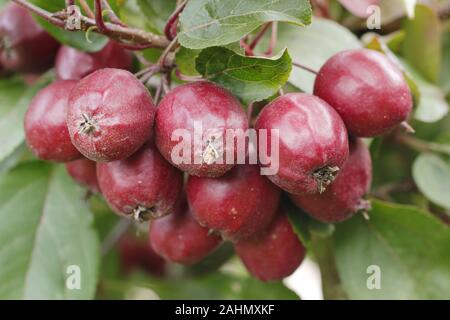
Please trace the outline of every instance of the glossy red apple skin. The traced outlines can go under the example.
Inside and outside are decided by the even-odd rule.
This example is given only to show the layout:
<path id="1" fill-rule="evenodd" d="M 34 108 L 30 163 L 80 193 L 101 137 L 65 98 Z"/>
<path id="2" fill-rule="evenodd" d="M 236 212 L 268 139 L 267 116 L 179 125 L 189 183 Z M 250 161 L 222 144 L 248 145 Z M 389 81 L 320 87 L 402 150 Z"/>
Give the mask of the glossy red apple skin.
<path id="1" fill-rule="evenodd" d="M 69 134 L 66 122 L 66 116 L 68 108 L 68 95 L 77 82 L 72 81 L 57 81 L 44 88 L 33 98 L 27 111 L 24 120 L 25 136 L 27 144 L 35 155 L 39 158 L 43 160 L 58 162 L 64 162 L 71 161 L 82 158 L 81 154 L 72 143 Z"/>
<path id="2" fill-rule="evenodd" d="M 383 54 L 369 49 L 357 49 L 338 53 L 329 59 L 320 70 L 316 78 L 314 88 L 314 94 L 326 101 L 338 112 L 344 121 L 350 134 L 357 137 L 372 137 L 386 133 L 399 124 L 407 119 L 412 109 L 412 96 L 407 83 L 400 69 L 395 65 Z"/>
<path id="3" fill-rule="evenodd" d="M 202 81 L 185 84 L 174 89 L 164 97 L 158 107 L 155 124 L 156 143 L 162 155 L 175 166 L 191 175 L 205 177 L 219 177 L 232 168 L 236 164 L 237 146 L 225 145 L 226 129 L 241 129 L 244 133 L 248 128 L 248 122 L 247 117 L 237 99 L 224 89 L 212 83 Z M 172 134 L 178 129 L 185 129 L 190 135 L 192 144 L 190 164 L 174 163 L 172 157 L 172 152 L 174 148 L 181 140 L 172 141 Z M 207 130 L 218 130 L 213 136 L 218 140 L 223 141 L 224 147 L 219 157 L 224 160 L 222 164 L 216 163 L 207 163 L 201 159 L 198 164 L 194 163 L 194 154 L 201 157 L 207 147 L 206 140 L 210 137 Z M 204 141 L 200 148 L 196 148 L 194 144 L 194 122 L 202 124 Z M 232 164 L 225 164 L 225 151 L 228 147 L 234 156 Z"/>
<path id="4" fill-rule="evenodd" d="M 213 251 L 222 243 L 222 239 L 216 235 L 212 234 L 207 228 L 200 226 L 191 213 L 185 199 L 179 202 L 177 207 L 173 213 L 162 218 L 154 221 L 150 224 L 149 236 L 151 245 L 156 252 L 167 260 L 173 262 L 184 264 L 193 264 L 199 262 Z"/>
<path id="5" fill-rule="evenodd" d="M 67 123 L 72 142 L 85 157 L 98 162 L 107 162 L 128 158 L 151 138 L 155 112 L 155 107 L 148 91 L 133 74 L 125 70 L 108 68 L 99 70 L 80 80 L 73 89 L 69 97 L 69 109 L 67 117 Z M 92 124 L 87 127 L 86 118 Z"/>
<path id="6" fill-rule="evenodd" d="M 353 139 L 350 144 L 350 154 L 349 158 L 344 165 L 339 175 L 336 179 L 323 194 L 307 195 L 291 195 L 291 198 L 295 204 L 316 219 L 326 223 L 332 223 L 341 222 L 350 218 L 359 210 L 367 206 L 367 201 L 363 200 L 363 196 L 369 191 L 372 179 L 372 164 L 369 150 L 362 140 L 358 139 Z"/>
<path id="7" fill-rule="evenodd" d="M 0 14 L 0 38 L 4 47 L 0 53 L 0 62 L 6 70 L 28 73 L 39 73 L 48 69 L 53 65 L 56 54 L 60 44 L 48 34 L 33 18 L 29 11 L 22 7 L 14 3 L 10 2 L 3 9 Z"/>
<path id="8" fill-rule="evenodd" d="M 113 68 L 130 70 L 132 66 L 132 54 L 116 43 L 111 41 L 100 51 L 91 53 L 81 51 L 71 47 L 66 46 L 62 46 L 59 50 L 56 58 L 55 67 L 56 74 L 59 79 L 68 80 L 79 80 L 97 70 L 105 68 Z"/>
<path id="9" fill-rule="evenodd" d="M 220 233 L 224 238 L 235 240 L 249 237 L 265 229 L 272 219 L 278 207 L 281 191 L 265 177 L 260 175 L 260 168 L 255 165 L 238 165 L 219 178 L 205 178 L 190 176 L 187 183 L 186 191 L 190 207 L 194 215 L 201 225 Z"/>
<path id="10" fill-rule="evenodd" d="M 298 194 L 307 194 L 318 193 L 320 189 L 318 181 L 313 177 L 314 173 L 324 167 L 336 167 L 341 168 L 348 156 L 349 149 L 348 144 L 348 133 L 342 120 L 334 109 L 321 99 L 311 95 L 302 93 L 289 93 L 274 100 L 263 109 L 257 119 L 255 127 L 260 135 L 262 130 L 267 130 L 267 149 L 269 153 L 274 153 L 271 149 L 272 129 L 279 130 L 279 169 L 277 174 L 267 176 L 271 181 L 289 193 Z"/>
<path id="11" fill-rule="evenodd" d="M 155 146 L 151 143 L 147 143 L 137 152 L 130 157 L 125 159 L 107 163 L 97 163 L 97 176 L 101 191 L 108 203 L 115 212 L 121 215 L 128 216 L 136 214 L 137 208 L 147 209 L 143 216 L 133 217 L 139 219 L 146 220 L 159 218 L 172 212 L 181 194 L 183 183 L 183 176 L 181 172 L 169 164 L 159 153 Z"/>
<path id="12" fill-rule="evenodd" d="M 249 240 L 245 240 L 235 243 L 236 252 L 248 270 L 253 276 L 262 281 L 271 281 L 280 280 L 290 275 L 299 267 L 305 256 L 305 249 L 295 233 L 294 232 L 286 215 L 282 210 L 279 210 L 276 216 L 267 230 Z"/>
<path id="13" fill-rule="evenodd" d="M 100 188 L 98 183 L 96 169 L 96 163 L 86 158 L 83 158 L 78 160 L 72 161 L 65 164 L 68 174 L 79 184 L 86 187 L 93 192 L 98 193 L 100 192 Z"/>

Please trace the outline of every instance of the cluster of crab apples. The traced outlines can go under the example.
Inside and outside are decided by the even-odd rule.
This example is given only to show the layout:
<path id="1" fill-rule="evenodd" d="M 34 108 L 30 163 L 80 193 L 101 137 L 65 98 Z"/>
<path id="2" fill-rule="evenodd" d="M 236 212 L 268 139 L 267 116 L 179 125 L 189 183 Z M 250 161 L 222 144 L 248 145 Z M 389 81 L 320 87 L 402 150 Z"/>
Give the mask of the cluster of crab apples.
<path id="1" fill-rule="evenodd" d="M 372 170 L 369 150 L 361 138 L 385 134 L 406 120 L 412 108 L 411 92 L 399 68 L 384 55 L 376 51 L 361 49 L 340 52 L 329 59 L 317 74 L 313 95 L 304 93 L 289 93 L 278 97 L 263 107 L 254 122 L 250 119 L 241 104 L 230 92 L 212 82 L 198 81 L 179 85 L 166 94 L 156 107 L 147 88 L 130 72 L 132 60 L 128 52 L 111 42 L 99 53 L 86 53 L 65 47 L 59 48 L 55 65 L 57 80 L 39 92 L 32 101 L 25 116 L 25 132 L 27 144 L 39 159 L 56 162 L 64 162 L 70 175 L 78 182 L 101 194 L 116 213 L 141 221 L 150 221 L 149 240 L 154 250 L 169 261 L 186 264 L 196 263 L 212 252 L 224 241 L 232 241 L 238 255 L 252 275 L 264 281 L 281 279 L 291 274 L 304 259 L 305 249 L 291 226 L 281 200 L 283 192 L 297 206 L 314 218 L 327 223 L 342 222 L 368 206 L 364 197 L 370 188 Z M 240 164 L 222 160 L 226 149 L 232 153 L 232 159 L 238 159 L 237 148 L 225 145 L 221 155 L 216 149 L 213 158 L 207 153 L 211 140 L 208 136 L 199 144 L 190 144 L 192 159 L 199 154 L 202 161 L 177 162 L 173 158 L 173 150 L 179 141 L 173 139 L 174 131 L 181 129 L 195 137 L 194 126 L 200 122 L 205 132 L 212 129 L 221 140 L 229 129 L 246 131 L 253 122 L 256 132 L 264 130 L 269 133 L 263 144 L 271 153 L 271 132 L 278 131 L 278 169 L 276 173 L 264 176 L 260 169 L 268 164 Z"/>

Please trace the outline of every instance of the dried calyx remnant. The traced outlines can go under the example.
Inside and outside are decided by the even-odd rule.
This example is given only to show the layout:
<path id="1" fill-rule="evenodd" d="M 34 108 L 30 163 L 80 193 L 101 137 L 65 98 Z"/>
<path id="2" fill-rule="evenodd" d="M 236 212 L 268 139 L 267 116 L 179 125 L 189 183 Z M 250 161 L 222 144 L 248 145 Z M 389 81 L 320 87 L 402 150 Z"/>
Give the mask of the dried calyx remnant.
<path id="1" fill-rule="evenodd" d="M 95 131 L 96 129 L 96 121 L 88 114 L 84 113 L 80 116 L 82 116 L 82 118 L 79 124 L 79 133 L 85 134 L 89 134 Z"/>
<path id="2" fill-rule="evenodd" d="M 332 166 L 327 166 L 316 170 L 313 174 L 313 178 L 317 181 L 319 194 L 325 192 L 326 188 L 334 181 L 340 170 L 339 167 L 335 166 L 331 167 Z"/>
<path id="3" fill-rule="evenodd" d="M 135 220 L 141 223 L 144 222 L 148 221 L 152 219 L 160 217 L 157 214 L 155 207 L 148 207 L 150 208 L 140 205 L 133 210 L 132 215 L 134 219 Z"/>
<path id="4" fill-rule="evenodd" d="M 203 162 L 209 165 L 215 163 L 215 162 L 219 157 L 219 153 L 217 149 L 214 145 L 216 138 L 217 137 L 213 136 L 205 142 L 207 145 L 203 153 Z"/>

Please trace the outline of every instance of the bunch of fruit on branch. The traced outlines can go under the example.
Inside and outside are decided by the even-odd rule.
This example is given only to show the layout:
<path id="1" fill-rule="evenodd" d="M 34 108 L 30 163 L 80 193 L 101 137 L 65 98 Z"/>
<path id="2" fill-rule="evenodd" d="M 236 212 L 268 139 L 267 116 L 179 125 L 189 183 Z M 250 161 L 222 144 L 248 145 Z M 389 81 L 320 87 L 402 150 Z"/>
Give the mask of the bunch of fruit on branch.
<path id="1" fill-rule="evenodd" d="M 239 101 L 227 90 L 214 83 L 198 79 L 172 87 L 167 82 L 164 96 L 156 105 L 147 87 L 132 72 L 133 55 L 123 45 L 111 40 L 100 52 L 88 53 L 60 45 L 35 23 L 27 9 L 10 3 L 0 15 L 0 33 L 2 37 L 1 65 L 3 69 L 26 73 L 43 71 L 54 66 L 57 80 L 40 91 L 31 102 L 24 118 L 26 142 L 35 155 L 42 160 L 63 163 L 75 181 L 102 195 L 114 212 L 121 216 L 141 222 L 149 221 L 149 241 L 155 252 L 169 261 L 191 265 L 206 257 L 225 241 L 232 241 L 238 255 L 252 275 L 263 281 L 282 279 L 295 271 L 305 257 L 305 249 L 291 225 L 286 212 L 286 203 L 292 203 L 317 220 L 327 223 L 341 222 L 370 207 L 370 203 L 364 198 L 371 185 L 372 169 L 370 153 L 362 138 L 373 137 L 385 134 L 406 121 L 412 108 L 412 95 L 400 69 L 383 54 L 367 49 L 345 51 L 332 56 L 317 73 L 313 95 L 299 92 L 280 95 L 265 105 L 257 114 L 247 113 Z M 268 133 L 267 139 L 251 146 L 246 144 L 244 159 L 262 145 L 269 153 L 278 152 L 277 173 L 262 176 L 260 168 L 270 165 L 259 160 L 257 164 L 237 163 L 239 149 L 225 140 L 227 129 L 245 132 L 250 128 Z M 173 160 L 173 151 L 179 142 L 173 139 L 174 132 L 181 129 L 195 137 L 195 126 L 199 122 L 205 132 L 214 131 L 214 136 L 202 137 L 200 144 L 190 143 L 191 160 L 199 155 L 201 161 L 179 162 Z M 272 132 L 276 131 L 278 142 L 277 150 L 272 150 Z M 225 148 L 211 150 L 211 143 L 218 139 Z M 226 152 L 230 152 L 235 162 L 224 161 Z"/>

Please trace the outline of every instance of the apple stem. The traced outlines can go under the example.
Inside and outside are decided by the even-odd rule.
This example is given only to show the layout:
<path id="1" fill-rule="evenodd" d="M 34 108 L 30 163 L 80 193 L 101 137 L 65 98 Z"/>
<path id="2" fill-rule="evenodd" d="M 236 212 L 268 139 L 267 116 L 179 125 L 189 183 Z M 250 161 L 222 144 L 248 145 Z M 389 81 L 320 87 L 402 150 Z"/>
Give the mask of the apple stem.
<path id="1" fill-rule="evenodd" d="M 318 73 L 317 71 L 313 70 L 313 69 L 299 63 L 293 62 L 292 61 L 292 65 L 296 67 L 300 68 L 304 70 L 314 74 L 317 75 Z"/>
<path id="2" fill-rule="evenodd" d="M 251 50 L 255 49 L 255 48 L 266 32 L 271 25 L 272 23 L 270 22 L 268 23 L 266 23 L 263 27 L 258 33 L 253 40 L 249 46 L 249 47 Z"/>
<path id="3" fill-rule="evenodd" d="M 161 71 L 161 70 L 160 66 L 155 64 L 156 65 L 152 65 L 142 70 L 135 74 L 136 77 L 141 77 L 140 80 L 142 83 L 146 83 L 147 82 L 157 73 Z"/>
<path id="4" fill-rule="evenodd" d="M 175 71 L 175 74 L 180 80 L 188 82 L 202 81 L 203 78 L 200 76 L 188 76 L 184 74 L 177 68 Z"/>
<path id="5" fill-rule="evenodd" d="M 106 237 L 102 245 L 101 250 L 101 255 L 104 256 L 109 252 L 128 230 L 132 223 L 130 219 L 121 219 L 113 228 Z"/>
<path id="6" fill-rule="evenodd" d="M 433 152 L 440 153 L 446 155 L 450 155 L 450 146 L 443 144 L 425 141 L 421 140 L 409 135 L 400 134 L 395 137 L 396 141 L 410 148 L 419 152 Z"/>
<path id="7" fill-rule="evenodd" d="M 270 56 L 272 55 L 277 43 L 278 28 L 278 24 L 277 21 L 276 21 L 272 23 L 272 31 L 268 49 L 267 50 L 265 53 L 266 56 Z"/>
<path id="8" fill-rule="evenodd" d="M 155 105 L 158 105 L 159 100 L 161 96 L 161 94 L 163 90 L 163 85 L 162 81 L 161 81 L 156 90 L 155 96 L 154 97 L 154 101 Z"/>
<path id="9" fill-rule="evenodd" d="M 240 42 L 240 46 L 244 49 L 246 57 L 247 56 L 254 56 L 254 52 L 253 51 L 247 43 L 245 39 L 241 39 Z"/>
<path id="10" fill-rule="evenodd" d="M 404 121 L 399 125 L 403 128 L 404 128 L 407 133 L 415 133 L 415 129 L 406 121 Z"/>
<path id="11" fill-rule="evenodd" d="M 167 39 L 170 41 L 174 40 L 176 36 L 177 32 L 177 24 L 179 16 L 183 10 L 187 3 L 187 0 L 185 0 L 179 4 L 173 13 L 172 13 L 167 22 L 164 29 L 164 33 Z"/>
<path id="12" fill-rule="evenodd" d="M 249 104 L 247 109 L 247 113 L 248 121 L 249 125 L 251 125 L 253 112 L 254 108 L 254 102 L 253 102 Z"/>

